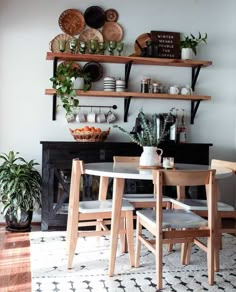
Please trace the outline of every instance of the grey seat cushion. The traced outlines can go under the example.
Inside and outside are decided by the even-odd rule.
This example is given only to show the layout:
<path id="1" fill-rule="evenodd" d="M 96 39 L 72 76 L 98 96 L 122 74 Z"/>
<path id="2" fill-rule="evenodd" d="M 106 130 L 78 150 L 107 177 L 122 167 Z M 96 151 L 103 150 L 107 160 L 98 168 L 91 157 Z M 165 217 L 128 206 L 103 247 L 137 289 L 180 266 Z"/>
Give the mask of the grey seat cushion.
<path id="1" fill-rule="evenodd" d="M 206 200 L 190 199 L 183 199 L 179 201 L 173 199 L 170 201 L 176 205 L 188 210 L 194 211 L 203 211 L 207 210 L 207 202 Z M 233 211 L 235 210 L 233 206 L 227 204 L 222 202 L 218 202 L 217 204 L 218 208 L 218 211 Z"/>
<path id="2" fill-rule="evenodd" d="M 163 229 L 170 228 L 176 229 L 179 228 L 196 228 L 200 227 L 207 226 L 208 222 L 203 218 L 190 211 L 179 209 L 166 209 L 168 210 L 163 210 Z M 137 216 L 138 216 L 149 223 L 149 224 L 156 225 L 156 212 L 152 210 L 141 210 L 136 212 Z"/>
<path id="3" fill-rule="evenodd" d="M 96 213 L 103 212 L 111 212 L 112 210 L 112 200 L 106 200 L 102 201 L 98 200 L 95 200 L 91 201 L 81 201 L 79 205 L 79 212 L 83 213 L 98 212 Z M 122 208 L 120 208 L 124 211 L 134 210 L 134 208 L 128 201 L 123 199 L 122 202 Z"/>

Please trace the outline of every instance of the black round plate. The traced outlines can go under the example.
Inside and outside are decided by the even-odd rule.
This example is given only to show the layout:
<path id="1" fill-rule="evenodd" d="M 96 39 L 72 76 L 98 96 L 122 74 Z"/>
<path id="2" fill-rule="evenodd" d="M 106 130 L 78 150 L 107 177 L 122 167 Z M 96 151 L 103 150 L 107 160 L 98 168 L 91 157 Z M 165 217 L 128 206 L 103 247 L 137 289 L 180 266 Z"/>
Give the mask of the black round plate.
<path id="1" fill-rule="evenodd" d="M 84 14 L 84 18 L 86 23 L 89 27 L 97 29 L 103 26 L 105 22 L 105 13 L 103 9 L 101 7 L 97 6 L 91 6 L 87 8 Z"/>
<path id="2" fill-rule="evenodd" d="M 89 62 L 85 64 L 83 68 L 83 72 L 89 73 L 90 74 L 91 82 L 95 82 L 99 80 L 103 77 L 103 68 L 101 64 L 97 62 Z"/>

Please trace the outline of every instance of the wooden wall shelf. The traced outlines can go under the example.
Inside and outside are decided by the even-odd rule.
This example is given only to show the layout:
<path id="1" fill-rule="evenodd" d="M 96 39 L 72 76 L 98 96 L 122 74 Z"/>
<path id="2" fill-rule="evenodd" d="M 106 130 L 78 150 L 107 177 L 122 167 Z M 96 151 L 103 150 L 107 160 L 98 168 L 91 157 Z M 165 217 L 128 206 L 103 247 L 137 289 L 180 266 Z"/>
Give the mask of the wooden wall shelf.
<path id="1" fill-rule="evenodd" d="M 192 68 L 192 82 L 191 86 L 194 92 L 196 82 L 201 68 L 212 65 L 212 61 L 190 60 L 156 58 L 152 58 L 133 56 L 112 56 L 108 55 L 86 54 L 50 53 L 52 52 L 47 52 L 46 59 L 54 62 L 53 74 L 55 74 L 58 61 L 70 61 L 91 62 L 91 61 L 103 63 L 125 64 L 125 76 L 126 86 L 128 89 L 128 84 L 130 72 L 132 65 L 141 65 L 164 66 L 170 66 Z M 131 98 L 154 99 L 183 100 L 191 100 L 191 124 L 194 124 L 194 119 L 200 103 L 203 100 L 210 100 L 211 96 L 201 95 L 179 95 L 143 93 L 135 92 L 116 92 L 94 91 L 87 91 L 85 92 L 77 90 L 77 96 L 93 96 L 94 98 L 99 97 L 120 98 L 124 98 L 124 121 L 127 122 L 128 115 Z M 45 95 L 53 95 L 53 120 L 56 120 L 56 99 L 57 97 L 55 89 L 45 89 Z"/>
<path id="2" fill-rule="evenodd" d="M 171 94 L 157 93 L 159 94 L 153 93 L 149 93 L 129 92 L 116 92 L 98 91 L 94 91 L 90 90 L 85 92 L 80 90 L 76 90 L 76 95 L 79 96 L 93 96 L 94 98 L 98 97 L 117 98 L 122 98 L 127 97 L 147 99 L 160 99 L 181 100 L 210 100 L 211 98 L 210 96 L 190 95 L 183 95 L 179 94 L 177 95 Z M 54 89 L 46 89 L 45 92 L 46 95 L 51 95 L 56 94 L 56 90 Z"/>
<path id="3" fill-rule="evenodd" d="M 47 52 L 46 60 L 54 60 L 56 57 L 60 61 L 78 61 L 85 62 L 94 61 L 102 63 L 109 63 L 126 64 L 130 62 L 134 64 L 144 65 L 165 66 L 190 67 L 190 68 L 199 66 L 206 67 L 212 65 L 212 61 L 189 60 L 175 59 L 153 58 L 142 57 L 134 56 L 112 56 L 108 55 L 88 54 L 75 54 L 59 53 L 55 53 Z"/>

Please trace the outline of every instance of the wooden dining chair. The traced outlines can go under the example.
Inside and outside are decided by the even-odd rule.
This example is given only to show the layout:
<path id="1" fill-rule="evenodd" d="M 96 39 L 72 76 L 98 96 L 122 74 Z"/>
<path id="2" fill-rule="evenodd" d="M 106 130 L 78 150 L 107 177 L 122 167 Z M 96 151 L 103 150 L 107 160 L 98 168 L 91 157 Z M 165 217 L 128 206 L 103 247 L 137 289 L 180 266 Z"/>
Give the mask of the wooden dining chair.
<path id="1" fill-rule="evenodd" d="M 140 194 L 134 193 L 125 193 L 123 194 L 123 198 L 130 202 L 134 207 L 135 209 L 140 208 L 155 208 L 156 204 L 156 200 L 155 193 L 153 190 L 153 193 L 144 193 Z M 132 156 L 113 156 L 113 160 L 115 164 L 120 162 L 127 163 L 137 163 L 137 168 L 138 166 L 140 157 Z M 163 196 L 163 207 L 169 208 L 170 206 L 171 199 L 167 196 Z M 136 218 L 136 216 L 133 217 Z"/>
<path id="2" fill-rule="evenodd" d="M 234 207 L 230 205 L 220 201 L 220 195 L 218 192 L 216 196 L 218 201 L 217 204 L 217 215 L 215 219 L 216 224 L 217 228 L 216 227 L 216 232 L 218 236 L 217 243 L 218 241 L 219 248 L 222 248 L 222 233 L 228 233 L 232 234 L 236 236 L 236 211 Z M 189 199 L 184 198 L 177 200 L 172 200 L 173 206 L 174 208 L 181 206 L 181 207 L 194 212 L 200 216 L 207 217 L 207 200 L 193 199 Z M 236 174 L 236 162 L 227 161 L 212 159 L 211 162 L 211 169 L 223 168 L 227 168 L 231 169 L 233 174 Z M 231 226 L 228 226 L 228 219 L 232 219 L 233 223 Z M 219 271 L 219 263 L 216 263 L 216 270 Z M 189 258 L 185 259 L 186 264 L 189 263 Z M 223 193 L 225 199 L 228 195 Z M 186 254 L 190 255 L 191 253 L 189 252 Z M 219 185 L 217 189 L 219 192 Z M 218 182 L 215 183 L 219 184 Z"/>
<path id="3" fill-rule="evenodd" d="M 72 268 L 73 259 L 77 243 L 79 237 L 90 236 L 100 236 L 110 234 L 109 226 L 111 222 L 112 206 L 112 200 L 107 200 L 106 195 L 108 182 L 108 178 L 104 177 L 101 177 L 100 182 L 99 195 L 98 200 L 88 201 L 80 201 L 80 189 L 81 177 L 84 173 L 84 162 L 78 159 L 73 159 L 72 166 L 70 190 L 67 225 L 67 237 L 68 259 L 68 269 Z M 125 251 L 125 244 L 124 237 L 121 235 L 125 234 L 127 239 L 128 252 L 129 252 L 130 265 L 134 266 L 134 257 L 133 234 L 133 212 L 134 208 L 127 200 L 123 200 L 121 210 L 121 220 L 125 220 L 126 224 L 120 224 L 120 236 L 121 240 L 123 237 L 122 250 Z M 95 226 L 97 228 L 91 230 L 91 226 Z M 80 227 L 84 227 L 82 231 Z"/>
<path id="4" fill-rule="evenodd" d="M 214 221 L 216 210 L 216 201 L 214 197 L 215 181 L 215 170 L 188 171 L 182 170 L 153 170 L 153 182 L 156 187 L 156 210 L 151 212 L 146 210 L 137 211 L 136 244 L 135 263 L 135 267 L 139 267 L 141 243 L 143 243 L 149 250 L 155 254 L 156 264 L 157 289 L 162 289 L 163 285 L 162 278 L 163 252 L 163 244 L 176 243 L 192 243 L 196 244 L 202 249 L 207 252 L 208 272 L 208 280 L 210 285 L 213 285 L 214 281 L 214 257 L 218 257 L 218 251 L 216 246 L 215 248 L 215 226 Z M 162 206 L 163 186 L 178 186 L 183 190 L 185 186 L 197 186 L 199 185 L 205 185 L 208 189 L 208 220 L 207 220 L 192 212 L 184 209 L 163 209 Z M 155 238 L 155 240 L 149 240 L 146 235 L 142 235 L 142 229 L 143 227 L 149 231 Z M 203 238 L 207 238 L 207 245 L 202 240 Z"/>

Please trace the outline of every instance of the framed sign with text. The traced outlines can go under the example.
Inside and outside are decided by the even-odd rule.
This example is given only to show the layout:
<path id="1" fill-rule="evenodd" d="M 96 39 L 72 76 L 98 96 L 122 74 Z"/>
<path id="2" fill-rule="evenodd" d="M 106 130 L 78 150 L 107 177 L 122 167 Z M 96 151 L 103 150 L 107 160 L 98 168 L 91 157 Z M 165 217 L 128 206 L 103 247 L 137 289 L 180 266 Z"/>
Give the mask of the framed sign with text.
<path id="1" fill-rule="evenodd" d="M 180 33 L 178 32 L 155 31 L 154 31 L 151 31 L 151 38 L 152 42 L 158 45 L 158 57 L 161 58 L 181 59 L 180 44 Z"/>

